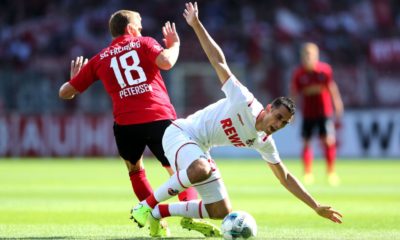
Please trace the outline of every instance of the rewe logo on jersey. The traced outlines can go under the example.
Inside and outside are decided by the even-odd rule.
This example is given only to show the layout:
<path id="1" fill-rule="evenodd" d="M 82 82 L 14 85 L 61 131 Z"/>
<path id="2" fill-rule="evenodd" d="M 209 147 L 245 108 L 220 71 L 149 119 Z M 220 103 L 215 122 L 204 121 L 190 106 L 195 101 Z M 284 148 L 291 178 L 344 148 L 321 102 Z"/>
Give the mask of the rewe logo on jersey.
<path id="1" fill-rule="evenodd" d="M 245 147 L 245 145 L 242 141 L 238 135 L 236 130 L 235 127 L 232 126 L 232 122 L 231 118 L 226 118 L 228 119 L 221 120 L 220 122 L 224 131 L 224 132 L 232 144 L 237 147 Z"/>

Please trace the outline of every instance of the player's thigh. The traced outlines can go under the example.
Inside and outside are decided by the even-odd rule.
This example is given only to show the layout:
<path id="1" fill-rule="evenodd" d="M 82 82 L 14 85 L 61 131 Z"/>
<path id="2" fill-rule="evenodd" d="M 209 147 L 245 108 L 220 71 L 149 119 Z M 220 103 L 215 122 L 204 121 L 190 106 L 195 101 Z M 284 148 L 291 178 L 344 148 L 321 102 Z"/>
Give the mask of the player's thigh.
<path id="1" fill-rule="evenodd" d="M 122 125 L 114 124 L 113 131 L 114 129 L 114 135 L 117 147 L 119 154 L 124 160 L 128 161 L 133 164 L 136 164 L 141 158 L 143 154 L 146 144 L 143 134 L 138 126 L 134 125 Z"/>
<path id="2" fill-rule="evenodd" d="M 303 139 L 309 139 L 311 138 L 313 133 L 313 129 L 315 128 L 315 121 L 313 119 L 309 119 L 305 118 L 304 120 L 303 118 L 301 130 L 301 135 Z"/>
<path id="3" fill-rule="evenodd" d="M 147 124 L 148 132 L 148 134 L 146 139 L 146 143 L 149 148 L 154 155 L 160 162 L 164 167 L 170 166 L 170 164 L 166 156 L 165 155 L 164 150 L 162 144 L 162 139 L 165 131 L 167 127 L 171 124 L 171 120 L 160 120 L 162 121 L 158 121 Z"/>
<path id="4" fill-rule="evenodd" d="M 327 117 L 323 117 L 323 118 L 318 119 L 317 124 L 319 136 L 324 137 L 322 136 L 326 136 L 331 137 L 335 135 L 335 131 L 334 122 L 332 118 Z"/>
<path id="5" fill-rule="evenodd" d="M 163 139 L 163 143 L 162 143 L 165 154 L 171 166 L 174 171 L 179 171 L 179 170 L 188 168 L 191 164 L 193 162 L 201 158 L 208 160 L 207 153 L 202 150 L 197 143 L 190 138 L 186 133 L 179 128 L 171 124 L 166 130 Z"/>

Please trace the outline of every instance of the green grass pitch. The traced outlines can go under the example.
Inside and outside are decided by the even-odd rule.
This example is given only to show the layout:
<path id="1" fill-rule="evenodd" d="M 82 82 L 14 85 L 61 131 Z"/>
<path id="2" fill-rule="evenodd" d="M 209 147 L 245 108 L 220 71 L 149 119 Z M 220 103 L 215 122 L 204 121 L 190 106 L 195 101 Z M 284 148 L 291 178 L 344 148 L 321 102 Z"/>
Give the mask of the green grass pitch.
<path id="1" fill-rule="evenodd" d="M 118 159 L 49 159 L 45 160 L 25 159 L 0 159 L 0 239 L 137 239 L 148 238 L 148 229 L 138 229 L 129 219 L 129 211 L 137 202 L 132 192 L 129 180 L 124 163 Z M 258 239 L 400 239 L 400 161 L 380 160 L 343 160 L 338 162 L 338 171 L 343 183 L 338 187 L 330 187 L 325 180 L 323 161 L 316 161 L 314 170 L 317 183 L 307 188 L 320 202 L 330 204 L 343 213 L 343 225 L 335 224 L 320 217 L 281 186 L 274 177 L 270 170 L 262 160 L 251 160 L 233 161 L 216 159 L 221 171 L 232 201 L 234 209 L 247 211 L 255 217 L 259 230 Z M 145 164 L 149 178 L 154 188 L 167 179 L 167 174 L 155 160 L 146 159 Z M 168 218 L 173 238 L 202 238 L 200 234 L 184 230 L 179 227 L 179 218 Z M 299 161 L 285 161 L 288 168 L 297 176 L 301 176 L 301 166 Z M 213 221 L 219 225 L 221 221 Z"/>

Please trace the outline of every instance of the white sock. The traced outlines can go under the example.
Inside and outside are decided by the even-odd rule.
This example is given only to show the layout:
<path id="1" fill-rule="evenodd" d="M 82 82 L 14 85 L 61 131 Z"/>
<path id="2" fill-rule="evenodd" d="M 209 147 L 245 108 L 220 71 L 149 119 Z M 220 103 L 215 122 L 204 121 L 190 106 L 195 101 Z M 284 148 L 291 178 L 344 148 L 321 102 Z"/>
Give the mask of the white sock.
<path id="1" fill-rule="evenodd" d="M 168 204 L 169 213 L 173 216 L 180 216 L 192 218 L 209 218 L 209 215 L 202 201 L 198 200 L 190 200 L 192 201 L 182 202 L 177 202 Z"/>
<path id="2" fill-rule="evenodd" d="M 154 218 L 159 219 L 161 219 L 162 218 L 160 213 L 159 206 L 158 204 L 152 211 L 151 214 Z"/>
<path id="3" fill-rule="evenodd" d="M 157 201 L 158 202 L 162 202 L 176 195 L 192 185 L 187 175 L 187 173 L 186 169 L 183 169 L 171 176 L 169 180 L 160 187 L 154 192 L 154 196 Z"/>

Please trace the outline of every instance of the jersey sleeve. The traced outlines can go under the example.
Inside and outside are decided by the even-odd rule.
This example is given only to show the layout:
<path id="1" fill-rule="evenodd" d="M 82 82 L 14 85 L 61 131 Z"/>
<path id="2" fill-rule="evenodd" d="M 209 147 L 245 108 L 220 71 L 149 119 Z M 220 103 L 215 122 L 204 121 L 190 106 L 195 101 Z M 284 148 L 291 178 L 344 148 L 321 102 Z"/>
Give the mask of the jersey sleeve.
<path id="1" fill-rule="evenodd" d="M 144 37 L 143 40 L 142 44 L 144 44 L 146 48 L 146 53 L 151 62 L 155 62 L 155 61 L 157 57 L 164 49 L 154 38 L 148 37 Z"/>
<path id="2" fill-rule="evenodd" d="M 270 136 L 268 140 L 263 144 L 260 147 L 256 148 L 256 151 L 260 153 L 263 159 L 269 163 L 274 164 L 281 162 L 281 161 L 278 150 L 277 149 L 274 141 L 271 136 Z"/>
<path id="3" fill-rule="evenodd" d="M 95 56 L 84 66 L 83 67 L 76 76 L 72 78 L 69 82 L 77 91 L 81 93 L 85 91 L 89 86 L 95 82 L 98 78 L 95 73 L 94 68 L 94 64 L 96 56 Z"/>
<path id="4" fill-rule="evenodd" d="M 222 90 L 225 94 L 230 103 L 250 103 L 254 101 L 254 96 L 245 86 L 240 83 L 234 75 L 232 75 L 224 84 L 222 87 Z"/>

